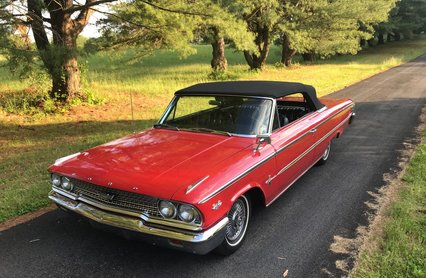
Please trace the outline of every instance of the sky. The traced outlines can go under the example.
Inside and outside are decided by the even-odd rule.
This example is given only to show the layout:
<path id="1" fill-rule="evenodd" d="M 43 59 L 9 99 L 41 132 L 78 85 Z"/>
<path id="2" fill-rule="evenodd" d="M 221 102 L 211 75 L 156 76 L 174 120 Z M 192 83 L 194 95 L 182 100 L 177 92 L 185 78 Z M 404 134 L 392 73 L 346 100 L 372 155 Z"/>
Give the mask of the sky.
<path id="1" fill-rule="evenodd" d="M 97 12 L 95 12 L 90 19 L 89 22 L 83 30 L 81 34 L 79 35 L 90 38 L 93 37 L 99 37 L 100 35 L 100 33 L 98 31 L 99 28 L 96 25 L 96 21 L 99 19 L 104 17 L 103 15 Z"/>

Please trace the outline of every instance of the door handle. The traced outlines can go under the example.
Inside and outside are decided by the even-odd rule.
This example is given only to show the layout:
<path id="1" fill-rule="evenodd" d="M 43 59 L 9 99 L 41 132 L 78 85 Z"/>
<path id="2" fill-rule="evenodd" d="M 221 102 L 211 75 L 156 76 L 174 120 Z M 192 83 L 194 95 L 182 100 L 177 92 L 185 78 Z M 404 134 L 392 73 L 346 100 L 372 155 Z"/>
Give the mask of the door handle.
<path id="1" fill-rule="evenodd" d="M 315 128 L 314 128 L 310 130 L 309 133 L 314 133 L 318 130 Z"/>

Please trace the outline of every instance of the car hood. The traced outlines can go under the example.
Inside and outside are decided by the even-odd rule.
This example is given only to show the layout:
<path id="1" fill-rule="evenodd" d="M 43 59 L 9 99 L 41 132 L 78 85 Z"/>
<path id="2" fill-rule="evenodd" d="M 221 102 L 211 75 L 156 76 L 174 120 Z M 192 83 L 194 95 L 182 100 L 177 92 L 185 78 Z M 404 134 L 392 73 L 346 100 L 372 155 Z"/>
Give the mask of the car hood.
<path id="1" fill-rule="evenodd" d="M 113 141 L 77 154 L 66 159 L 59 159 L 48 171 L 59 173 L 74 178 L 90 182 L 99 185 L 154 196 L 161 198 L 170 199 L 177 190 L 185 188 L 209 175 L 209 170 L 240 151 L 244 150 L 252 144 L 252 140 L 247 140 L 243 138 L 201 133 L 160 129 L 149 129 L 149 130 Z"/>

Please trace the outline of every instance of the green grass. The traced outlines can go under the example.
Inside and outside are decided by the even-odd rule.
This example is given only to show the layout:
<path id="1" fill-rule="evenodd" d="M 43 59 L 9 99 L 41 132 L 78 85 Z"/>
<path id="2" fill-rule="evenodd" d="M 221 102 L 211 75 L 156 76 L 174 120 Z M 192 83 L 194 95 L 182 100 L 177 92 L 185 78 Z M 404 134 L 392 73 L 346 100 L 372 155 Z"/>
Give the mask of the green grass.
<path id="1" fill-rule="evenodd" d="M 23 125 L 7 123 L 0 124 L 0 222 L 4 221 L 11 217 L 35 210 L 50 203 L 47 197 L 50 187 L 47 167 L 60 157 L 106 142 L 152 125 L 153 121 L 142 121 L 134 122 L 126 121 L 100 122 L 89 121 L 85 122 L 72 122 L 29 125 Z"/>
<path id="2" fill-rule="evenodd" d="M 426 140 L 426 129 L 423 133 L 423 144 L 420 145 L 414 158 L 410 163 L 408 170 L 404 178 L 405 184 L 400 193 L 399 198 L 396 202 L 392 204 L 388 214 L 388 219 L 384 225 L 384 232 L 383 237 L 376 239 L 378 248 L 374 249 L 368 249 L 361 253 L 356 270 L 352 273 L 351 277 L 369 277 L 373 278 L 386 277 L 415 277 L 422 278 L 426 277 Z"/>
<path id="3" fill-rule="evenodd" d="M 10 74 L 0 61 L 0 222 L 21 214 L 35 210 L 48 204 L 47 194 L 49 190 L 47 168 L 56 158 L 82 150 L 147 127 L 160 117 L 163 110 L 170 100 L 173 92 L 180 88 L 199 82 L 209 81 L 211 46 L 197 46 L 197 54 L 181 60 L 177 54 L 169 51 L 158 51 L 152 56 L 136 61 L 132 58 L 135 54 L 134 50 L 111 53 L 100 53 L 82 60 L 87 70 L 86 87 L 107 101 L 100 105 L 92 106 L 87 104 L 75 106 L 69 111 L 53 114 L 18 115 L 7 113 L 1 102 L 13 106 L 18 95 L 24 93 L 35 93 L 28 90 L 29 82 L 22 82 Z M 261 72 L 250 72 L 241 54 L 228 50 L 226 54 L 230 65 L 227 74 L 230 79 L 278 80 L 299 81 L 314 85 L 321 95 L 335 91 L 377 73 L 426 53 L 426 38 L 415 40 L 396 42 L 364 51 L 358 55 L 341 56 L 326 60 L 321 60 L 316 64 L 297 64 L 291 69 L 274 66 L 279 61 L 280 51 L 276 46 L 271 49 L 267 67 Z M 130 98 L 132 98 L 134 110 L 133 121 L 130 106 Z"/>

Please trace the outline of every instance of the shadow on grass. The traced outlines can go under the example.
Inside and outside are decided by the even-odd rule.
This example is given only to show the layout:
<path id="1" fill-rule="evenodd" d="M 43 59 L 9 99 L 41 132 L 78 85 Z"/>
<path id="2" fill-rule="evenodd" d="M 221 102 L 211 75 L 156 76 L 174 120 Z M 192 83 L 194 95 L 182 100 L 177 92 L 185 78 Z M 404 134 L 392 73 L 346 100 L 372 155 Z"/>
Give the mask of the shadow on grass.
<path id="1" fill-rule="evenodd" d="M 87 149 L 150 127 L 156 120 L 141 120 L 139 121 L 111 121 L 107 122 L 93 121 L 58 123 L 35 125 L 25 125 L 0 123 L 0 222 L 15 216 L 36 210 L 50 203 L 46 196 L 50 189 L 47 168 L 58 158 Z"/>
<path id="2" fill-rule="evenodd" d="M 0 123 L 0 134 L 6 141 L 13 140 L 12 144 L 20 141 L 24 142 L 33 143 L 41 142 L 45 143 L 50 142 L 55 143 L 55 145 L 61 145 L 71 140 L 80 138 L 83 141 L 75 143 L 85 145 L 85 143 L 89 143 L 86 138 L 96 139 L 98 141 L 110 140 L 117 136 L 121 136 L 135 132 L 139 132 L 153 125 L 157 120 L 152 119 L 148 120 L 137 120 L 99 121 L 82 121 L 72 122 L 28 125 L 22 125 L 14 123 Z"/>

